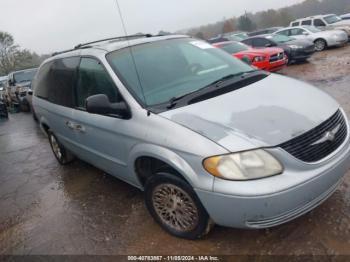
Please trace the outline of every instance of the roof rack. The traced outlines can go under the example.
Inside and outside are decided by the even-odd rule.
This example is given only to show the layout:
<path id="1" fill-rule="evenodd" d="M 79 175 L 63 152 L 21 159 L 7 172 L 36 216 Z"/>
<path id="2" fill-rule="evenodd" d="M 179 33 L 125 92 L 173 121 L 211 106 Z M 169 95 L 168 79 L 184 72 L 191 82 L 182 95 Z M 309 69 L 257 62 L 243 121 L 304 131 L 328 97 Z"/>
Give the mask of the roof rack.
<path id="1" fill-rule="evenodd" d="M 124 40 L 131 39 L 144 38 L 153 37 L 153 35 L 151 34 L 134 34 L 136 35 L 121 36 L 108 38 L 94 41 L 80 44 L 76 45 L 73 49 L 66 50 L 58 52 L 55 52 L 51 55 L 54 56 L 65 53 L 80 49 L 87 48 L 91 48 L 91 46 L 90 45 L 102 42 L 114 40 Z"/>
<path id="2" fill-rule="evenodd" d="M 80 44 L 74 47 L 74 49 L 79 49 L 85 46 L 102 42 L 114 40 L 124 40 L 132 38 L 133 39 L 141 38 L 145 37 L 146 38 L 154 36 L 151 34 L 136 34 L 134 35 L 123 36 L 108 38 L 99 40 L 86 43 Z"/>

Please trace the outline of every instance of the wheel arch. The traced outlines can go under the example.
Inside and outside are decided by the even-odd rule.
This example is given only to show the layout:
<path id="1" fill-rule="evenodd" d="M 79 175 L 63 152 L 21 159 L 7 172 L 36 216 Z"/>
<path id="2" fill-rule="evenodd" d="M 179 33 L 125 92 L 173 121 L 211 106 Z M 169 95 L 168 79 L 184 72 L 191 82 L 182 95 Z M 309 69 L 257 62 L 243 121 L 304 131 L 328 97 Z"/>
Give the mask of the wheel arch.
<path id="1" fill-rule="evenodd" d="M 326 45 L 325 48 L 329 47 L 328 46 L 328 42 L 325 38 L 319 37 L 317 38 L 312 42 L 315 43 L 319 40 L 320 40 L 324 41 Z"/>
<path id="2" fill-rule="evenodd" d="M 201 182 L 203 186 L 203 181 L 199 179 L 199 175 L 195 171 L 189 164 L 189 163 L 178 154 L 169 149 L 160 146 L 148 144 L 141 144 L 136 146 L 131 150 L 128 165 L 140 184 L 141 189 L 144 189 L 145 181 L 151 175 L 150 170 L 155 171 L 154 167 L 147 167 L 147 165 L 151 163 L 147 161 L 155 161 L 155 168 L 160 168 L 160 171 L 171 171 L 177 176 L 183 179 L 192 186 L 201 184 Z M 207 183 L 204 182 L 208 190 L 212 188 L 212 184 L 214 179 L 211 176 L 211 181 L 206 180 Z M 139 172 L 143 168 L 148 168 L 145 173 Z M 140 165 L 141 162 L 146 160 L 146 162 Z"/>

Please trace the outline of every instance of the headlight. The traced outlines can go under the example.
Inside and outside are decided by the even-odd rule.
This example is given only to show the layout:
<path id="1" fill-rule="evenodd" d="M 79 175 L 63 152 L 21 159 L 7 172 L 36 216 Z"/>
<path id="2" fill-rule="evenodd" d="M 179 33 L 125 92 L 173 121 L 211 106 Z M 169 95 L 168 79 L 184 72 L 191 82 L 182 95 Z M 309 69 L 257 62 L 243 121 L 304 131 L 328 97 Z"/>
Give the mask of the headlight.
<path id="1" fill-rule="evenodd" d="M 283 173 L 283 168 L 279 161 L 272 156 L 272 155 L 261 149 L 250 151 L 244 152 L 212 157 L 205 159 L 203 163 L 204 168 L 212 175 L 223 179 L 230 180 L 240 180 L 238 181 L 257 179 L 277 175 Z"/>
<path id="2" fill-rule="evenodd" d="M 253 62 L 260 62 L 265 61 L 266 57 L 264 56 L 257 56 L 253 58 Z"/>
<path id="3" fill-rule="evenodd" d="M 292 49 L 299 49 L 304 48 L 302 46 L 294 45 L 292 45 L 288 46 Z"/>

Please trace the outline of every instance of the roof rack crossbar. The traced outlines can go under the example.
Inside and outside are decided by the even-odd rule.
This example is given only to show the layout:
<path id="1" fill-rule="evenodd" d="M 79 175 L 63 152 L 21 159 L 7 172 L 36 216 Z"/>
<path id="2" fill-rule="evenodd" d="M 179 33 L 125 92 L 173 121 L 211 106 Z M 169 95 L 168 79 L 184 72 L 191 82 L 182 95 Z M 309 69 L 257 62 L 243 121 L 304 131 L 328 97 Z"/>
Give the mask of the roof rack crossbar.
<path id="1" fill-rule="evenodd" d="M 74 47 L 74 49 L 79 49 L 85 46 L 102 42 L 114 40 L 120 40 L 132 38 L 140 38 L 147 37 L 151 37 L 154 35 L 148 34 L 134 34 L 136 35 L 131 35 L 123 36 L 113 37 L 99 40 L 86 43 L 80 44 Z"/>
<path id="2" fill-rule="evenodd" d="M 90 42 L 86 43 L 79 44 L 72 49 L 56 52 L 55 52 L 51 55 L 52 57 L 57 55 L 66 53 L 77 50 L 78 49 L 88 48 L 92 47 L 88 45 L 90 45 L 102 42 L 114 40 L 120 40 L 134 38 L 152 37 L 154 35 L 148 34 L 134 34 L 136 35 L 121 36 L 108 38 Z"/>

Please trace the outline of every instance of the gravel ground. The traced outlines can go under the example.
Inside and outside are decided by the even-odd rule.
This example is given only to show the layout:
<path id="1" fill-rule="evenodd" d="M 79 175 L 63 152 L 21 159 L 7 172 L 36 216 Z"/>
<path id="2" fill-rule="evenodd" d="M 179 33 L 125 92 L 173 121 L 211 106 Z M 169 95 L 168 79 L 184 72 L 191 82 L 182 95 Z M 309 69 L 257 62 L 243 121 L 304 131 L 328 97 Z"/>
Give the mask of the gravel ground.
<path id="1" fill-rule="evenodd" d="M 269 230 L 240 230 L 220 227 L 216 226 L 206 238 L 196 241 L 188 241 L 175 238 L 162 231 L 149 215 L 144 206 L 142 193 L 130 186 L 81 161 L 77 161 L 66 167 L 59 166 L 51 152 L 48 141 L 28 114 L 12 114 L 9 121 L 0 122 L 0 254 L 15 254 L 19 255 L 34 254 L 96 254 L 101 255 L 136 254 L 149 255 L 162 254 L 221 255 L 244 254 L 304 255 L 350 255 L 350 172 L 345 178 L 344 182 L 332 197 L 315 210 L 292 222 Z M 307 81 L 324 90 L 337 99 L 350 116 L 350 46 L 315 54 L 309 63 L 290 66 L 280 73 Z"/>

